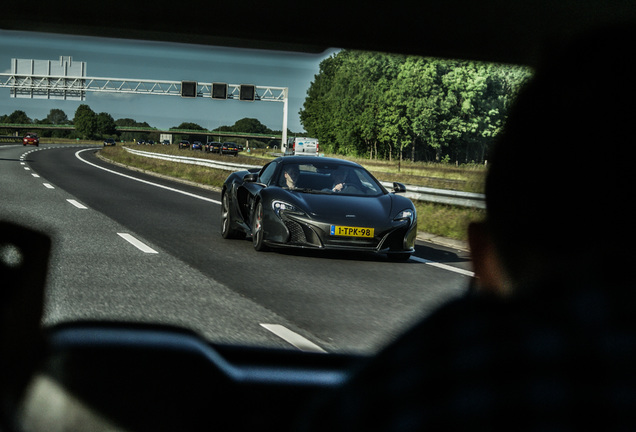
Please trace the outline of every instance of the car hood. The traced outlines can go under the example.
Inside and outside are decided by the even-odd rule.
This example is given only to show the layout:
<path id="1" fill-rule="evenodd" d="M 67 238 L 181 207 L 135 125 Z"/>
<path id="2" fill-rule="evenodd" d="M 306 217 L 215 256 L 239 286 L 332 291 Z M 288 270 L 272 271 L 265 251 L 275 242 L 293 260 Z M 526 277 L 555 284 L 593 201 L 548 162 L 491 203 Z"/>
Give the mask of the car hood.
<path id="1" fill-rule="evenodd" d="M 290 193 L 298 205 L 314 220 L 335 224 L 362 226 L 362 225 L 376 223 L 380 221 L 386 221 L 392 217 L 392 213 L 402 210 L 394 208 L 395 195 L 387 194 L 372 197 L 306 193 L 295 191 Z"/>

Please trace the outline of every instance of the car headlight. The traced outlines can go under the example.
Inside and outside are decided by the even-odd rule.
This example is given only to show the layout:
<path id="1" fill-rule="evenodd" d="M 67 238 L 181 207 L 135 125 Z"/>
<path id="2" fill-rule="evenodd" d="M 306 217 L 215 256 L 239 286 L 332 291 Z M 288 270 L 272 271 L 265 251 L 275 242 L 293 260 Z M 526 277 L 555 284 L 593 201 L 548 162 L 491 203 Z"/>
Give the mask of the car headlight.
<path id="1" fill-rule="evenodd" d="M 411 221 L 414 219 L 415 215 L 415 210 L 413 209 L 405 209 L 398 213 L 394 219 L 394 221 L 399 221 L 406 220 Z"/>
<path id="2" fill-rule="evenodd" d="M 273 201 L 272 204 L 273 209 L 277 216 L 281 217 L 281 213 L 292 213 L 298 215 L 304 215 L 305 213 L 297 207 L 286 202 L 282 201 Z"/>

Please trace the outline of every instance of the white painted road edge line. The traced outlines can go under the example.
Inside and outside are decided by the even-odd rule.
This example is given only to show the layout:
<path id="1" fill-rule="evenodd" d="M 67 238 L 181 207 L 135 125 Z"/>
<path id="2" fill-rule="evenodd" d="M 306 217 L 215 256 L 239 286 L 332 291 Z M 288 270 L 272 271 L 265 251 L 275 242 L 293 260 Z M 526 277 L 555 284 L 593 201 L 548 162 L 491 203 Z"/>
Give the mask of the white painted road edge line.
<path id="1" fill-rule="evenodd" d="M 117 233 L 118 235 L 143 252 L 153 254 L 158 254 L 158 252 L 148 246 L 131 235 L 126 233 Z"/>
<path id="2" fill-rule="evenodd" d="M 79 209 L 87 209 L 87 207 L 75 200 L 71 199 L 67 199 L 68 202 L 73 205 Z"/>
<path id="3" fill-rule="evenodd" d="M 281 338 L 295 347 L 302 351 L 309 352 L 317 352 L 323 353 L 327 352 L 317 345 L 298 334 L 281 325 L 275 324 L 265 324 L 261 323 L 260 325 L 277 336 Z"/>
<path id="4" fill-rule="evenodd" d="M 85 163 L 102 170 L 130 179 L 161 188 L 202 200 L 214 203 L 220 205 L 221 203 L 220 201 L 212 199 L 177 189 L 166 186 L 141 179 L 125 174 L 114 171 L 100 166 L 92 163 L 82 158 L 79 154 L 85 151 L 91 151 L 95 149 L 84 149 L 76 152 L 75 155 L 79 160 Z"/>
<path id="5" fill-rule="evenodd" d="M 419 262 L 426 264 L 446 270 L 467 276 L 474 277 L 474 272 L 467 270 L 462 269 L 448 265 L 418 257 L 412 256 L 410 259 Z"/>

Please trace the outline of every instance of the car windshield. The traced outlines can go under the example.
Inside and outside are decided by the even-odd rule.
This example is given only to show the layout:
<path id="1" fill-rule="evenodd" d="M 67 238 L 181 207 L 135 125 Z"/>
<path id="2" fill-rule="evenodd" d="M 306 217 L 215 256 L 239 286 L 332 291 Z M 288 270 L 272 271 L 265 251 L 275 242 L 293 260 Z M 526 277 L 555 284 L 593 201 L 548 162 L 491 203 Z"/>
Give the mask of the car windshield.
<path id="1" fill-rule="evenodd" d="M 287 163 L 282 167 L 277 184 L 282 187 L 289 188 L 306 193 L 322 193 L 357 196 L 376 196 L 384 193 L 384 189 L 370 173 L 361 167 L 320 162 L 318 158 L 315 163 Z M 287 179 L 291 177 L 295 181 L 291 183 Z"/>
<path id="2" fill-rule="evenodd" d="M 0 30 L 0 217 L 49 234 L 53 241 L 43 326 L 85 320 L 169 324 L 193 330 L 211 342 L 332 353 L 374 353 L 447 299 L 464 294 L 473 276 L 465 231 L 469 222 L 483 217 L 483 189 L 489 148 L 500 132 L 514 97 L 532 71 L 522 67 L 368 52 L 336 48 L 317 53 L 276 51 Z M 294 188 L 316 194 L 296 193 L 291 208 L 311 198 L 328 211 L 337 193 L 350 200 L 339 215 L 328 214 L 342 235 L 333 241 L 363 243 L 382 233 L 380 225 L 372 226 L 370 214 L 383 216 L 386 226 L 399 227 L 416 219 L 418 234 L 413 255 L 402 261 L 364 251 L 327 251 L 303 248 L 259 254 L 248 240 L 225 241 L 222 226 L 224 181 L 234 172 L 253 180 L 238 185 L 235 196 L 243 197 L 264 187 L 253 179 L 262 167 L 279 157 L 286 162 L 273 170 L 269 190 L 280 193 L 287 186 L 282 168 L 293 164 L 298 172 Z M 317 143 L 315 156 L 295 156 L 293 142 L 304 136 Z M 235 209 L 238 215 L 248 215 L 259 203 L 250 200 Z M 22 141 L 27 129 L 40 136 L 39 147 Z M 321 162 L 328 157 L 346 159 L 360 165 Z M 362 209 L 360 197 L 381 197 Z M 298 227 L 288 219 L 284 228 L 291 232 Z M 243 224 L 246 231 L 253 228 L 251 219 Z M 194 150 L 190 144 L 210 143 Z M 317 209 L 306 208 L 308 218 Z M 302 157 L 303 163 L 287 162 Z"/>

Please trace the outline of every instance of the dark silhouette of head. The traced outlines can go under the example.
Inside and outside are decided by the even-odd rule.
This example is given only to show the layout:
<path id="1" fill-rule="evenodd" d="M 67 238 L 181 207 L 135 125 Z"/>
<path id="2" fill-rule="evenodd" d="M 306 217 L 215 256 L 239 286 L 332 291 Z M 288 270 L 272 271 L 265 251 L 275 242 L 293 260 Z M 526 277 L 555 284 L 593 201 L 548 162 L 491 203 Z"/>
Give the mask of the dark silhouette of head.
<path id="1" fill-rule="evenodd" d="M 560 275 L 577 274 L 583 277 L 588 274 L 605 278 L 608 264 L 633 262 L 636 229 L 632 206 L 636 169 L 636 138 L 633 128 L 636 111 L 636 85 L 632 55 L 636 40 L 636 30 L 629 28 L 602 28 L 552 50 L 530 83 L 520 94 L 511 112 L 503 134 L 490 155 L 486 189 L 487 203 L 487 227 L 505 273 L 514 284 L 523 284 Z"/>

